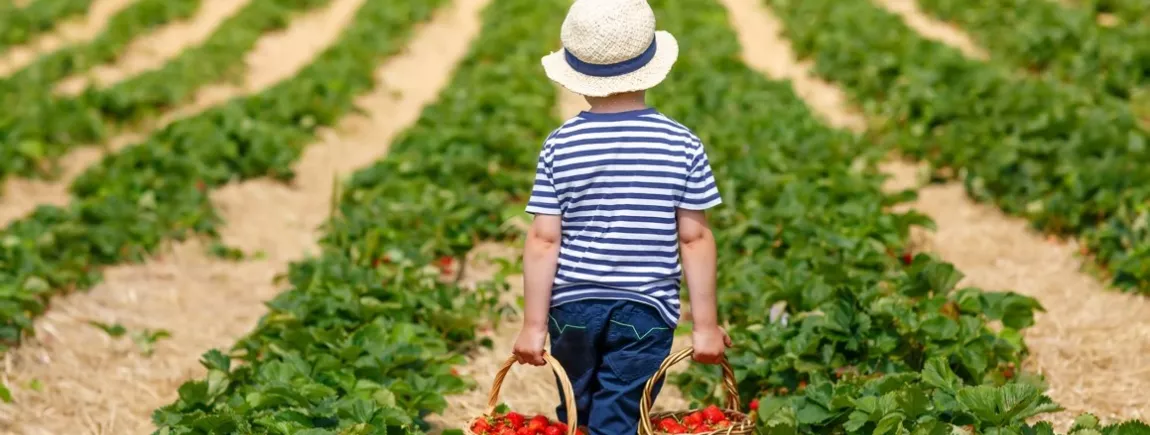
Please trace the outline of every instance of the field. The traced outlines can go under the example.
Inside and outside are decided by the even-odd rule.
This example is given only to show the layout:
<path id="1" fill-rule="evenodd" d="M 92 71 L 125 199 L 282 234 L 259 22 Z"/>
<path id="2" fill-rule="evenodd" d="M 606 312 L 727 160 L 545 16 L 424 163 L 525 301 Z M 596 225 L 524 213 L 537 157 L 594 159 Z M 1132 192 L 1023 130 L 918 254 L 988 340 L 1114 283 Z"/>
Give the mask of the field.
<path id="1" fill-rule="evenodd" d="M 538 58 L 559 47 L 558 34 L 569 0 L 0 0 L 0 354 L 0 434 L 449 434 L 486 410 L 488 391 L 518 329 L 524 208 L 543 138 L 586 103 L 545 79 Z M 649 94 L 652 105 L 694 129 L 705 143 L 726 203 L 709 214 L 718 243 L 720 316 L 737 345 L 728 354 L 743 404 L 757 398 L 759 434 L 1150 435 L 1150 285 L 1150 8 L 1136 0 L 651 0 L 661 27 L 677 35 L 683 50 L 670 79 Z M 681 409 L 721 399 L 719 370 L 685 364 L 675 369 L 655 408 Z M 517 366 L 502 389 L 501 401 L 520 412 L 550 414 L 558 398 L 551 373 Z M 689 347 L 689 313 L 675 346 Z"/>

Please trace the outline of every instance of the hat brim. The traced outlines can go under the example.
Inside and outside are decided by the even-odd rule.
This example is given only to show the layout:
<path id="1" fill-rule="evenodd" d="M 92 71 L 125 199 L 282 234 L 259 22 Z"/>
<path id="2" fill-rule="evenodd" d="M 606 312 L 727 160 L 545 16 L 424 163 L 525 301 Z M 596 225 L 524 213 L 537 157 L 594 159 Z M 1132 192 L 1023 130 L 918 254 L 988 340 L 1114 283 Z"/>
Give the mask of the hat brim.
<path id="1" fill-rule="evenodd" d="M 650 62 L 640 69 L 623 75 L 608 77 L 591 76 L 575 71 L 566 61 L 564 51 L 560 50 L 549 54 L 542 58 L 543 67 L 548 78 L 571 91 L 584 96 L 601 97 L 619 93 L 646 90 L 654 87 L 663 81 L 669 73 L 677 59 L 679 51 L 677 40 L 670 33 L 658 30 L 655 34 L 656 42 L 656 53 Z"/>

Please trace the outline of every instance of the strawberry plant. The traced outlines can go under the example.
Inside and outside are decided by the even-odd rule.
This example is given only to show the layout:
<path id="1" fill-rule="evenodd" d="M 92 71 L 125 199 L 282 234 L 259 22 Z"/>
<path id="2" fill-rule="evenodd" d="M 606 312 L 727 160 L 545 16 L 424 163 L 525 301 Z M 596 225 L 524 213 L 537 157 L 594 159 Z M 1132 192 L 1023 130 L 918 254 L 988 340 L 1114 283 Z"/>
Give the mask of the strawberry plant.
<path id="1" fill-rule="evenodd" d="M 354 97 L 374 86 L 374 69 L 384 58 L 400 49 L 413 25 L 428 18 L 433 6 L 421 3 L 381 5 L 370 1 L 371 6 L 362 8 L 342 37 L 295 77 L 252 97 L 237 99 L 193 117 L 177 121 L 138 144 L 111 155 L 90 168 L 72 184 L 73 201 L 64 207 L 44 206 L 0 232 L 0 286 L 8 290 L 0 294 L 0 342 L 9 347 L 30 331 L 32 318 L 43 313 L 53 294 L 90 287 L 98 281 L 100 266 L 142 260 L 164 242 L 195 234 L 213 236 L 219 219 L 208 199 L 207 190 L 236 179 L 268 176 L 283 179 L 291 178 L 291 166 L 320 126 L 329 126 L 353 108 Z"/>
<path id="2" fill-rule="evenodd" d="M 1032 72 L 1049 74 L 1056 79 L 1083 86 L 1093 91 L 1128 100 L 1134 91 L 1150 85 L 1150 23 L 1111 28 L 1100 25 L 1088 10 L 1066 6 L 1046 0 L 1013 0 L 972 5 L 958 0 L 922 0 L 917 3 L 926 11 L 943 20 L 956 23 L 972 34 L 980 45 L 988 49 L 999 59 Z"/>
<path id="3" fill-rule="evenodd" d="M 956 50 L 918 35 L 894 15 L 864 0 L 814 1 L 771 0 L 797 50 L 815 60 L 817 74 L 840 83 L 874 120 L 871 139 L 896 146 L 906 154 L 933 163 L 937 176 L 962 179 L 972 197 L 995 204 L 1007 212 L 1028 218 L 1037 229 L 1060 235 L 1077 235 L 1116 287 L 1150 291 L 1150 202 L 1150 167 L 1141 163 L 1150 159 L 1150 140 L 1124 104 L 1044 77 L 1024 77 L 998 64 L 969 60 Z"/>
<path id="4" fill-rule="evenodd" d="M 479 325 L 495 321 L 498 292 L 504 290 L 500 277 L 468 292 L 440 274 L 441 257 L 460 258 L 479 240 L 518 237 L 500 225 L 505 207 L 520 208 L 530 189 L 541 142 L 559 123 L 549 115 L 556 98 L 553 87 L 537 68 L 538 56 L 550 50 L 567 4 L 564 0 L 505 0 L 491 3 L 483 13 L 483 30 L 435 105 L 426 108 L 415 125 L 398 138 L 385 159 L 356 173 L 345 185 L 335 215 L 326 225 L 320 257 L 293 264 L 288 274 L 291 288 L 268 303 L 270 311 L 253 331 L 230 351 L 240 362 L 235 366 L 217 350 L 204 357 L 211 373 L 204 379 L 184 384 L 177 401 L 153 414 L 161 434 L 254 433 L 422 433 L 421 416 L 447 407 L 443 394 L 465 390 L 467 383 L 452 375 L 452 366 L 466 362 L 462 352 L 476 345 Z M 370 2 L 365 7 L 391 9 L 396 5 Z"/>
<path id="5" fill-rule="evenodd" d="M 9 1 L 0 2 L 0 49 L 1 54 L 9 47 L 26 43 L 35 37 L 53 28 L 58 22 L 81 14 L 87 10 L 93 0 L 45 0 L 32 2 L 22 7 L 17 7 Z"/>

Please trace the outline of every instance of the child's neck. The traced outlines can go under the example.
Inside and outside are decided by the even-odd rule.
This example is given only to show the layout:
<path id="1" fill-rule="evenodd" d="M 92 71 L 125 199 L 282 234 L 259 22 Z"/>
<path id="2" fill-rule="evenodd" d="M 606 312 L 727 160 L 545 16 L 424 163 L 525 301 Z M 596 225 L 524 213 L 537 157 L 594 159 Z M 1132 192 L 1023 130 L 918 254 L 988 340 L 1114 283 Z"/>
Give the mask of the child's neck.
<path id="1" fill-rule="evenodd" d="M 584 97 L 590 106 L 589 112 L 594 113 L 615 113 L 646 109 L 648 107 L 645 101 L 645 92 L 640 91 L 610 95 L 605 97 Z"/>

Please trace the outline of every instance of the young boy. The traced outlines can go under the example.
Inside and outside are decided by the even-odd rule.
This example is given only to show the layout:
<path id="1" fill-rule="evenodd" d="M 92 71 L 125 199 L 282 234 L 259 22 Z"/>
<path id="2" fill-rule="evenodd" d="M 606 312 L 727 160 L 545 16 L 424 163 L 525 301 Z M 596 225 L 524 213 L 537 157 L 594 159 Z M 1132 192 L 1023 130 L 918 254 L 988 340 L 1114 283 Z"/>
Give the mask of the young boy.
<path id="1" fill-rule="evenodd" d="M 525 319 L 513 352 L 521 363 L 542 365 L 545 339 L 550 333 L 552 354 L 563 366 L 573 382 L 580 424 L 589 428 L 592 435 L 624 435 L 637 433 L 639 404 L 644 386 L 670 352 L 674 331 L 680 315 L 680 276 L 684 274 L 690 295 L 695 360 L 704 363 L 719 363 L 731 341 L 717 322 L 715 288 L 716 260 L 715 243 L 702 211 L 722 203 L 703 146 L 689 129 L 646 106 L 643 92 L 664 80 L 678 56 L 677 42 L 669 33 L 655 30 L 655 17 L 646 0 L 576 0 L 560 31 L 564 49 L 546 56 L 542 62 L 549 78 L 586 98 L 591 107 L 559 127 L 546 139 L 538 163 L 536 179 L 527 211 L 535 216 L 524 247 Z M 566 411 L 561 403 L 556 413 L 565 422 Z"/>

